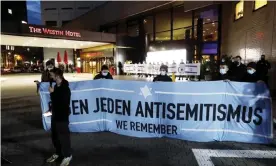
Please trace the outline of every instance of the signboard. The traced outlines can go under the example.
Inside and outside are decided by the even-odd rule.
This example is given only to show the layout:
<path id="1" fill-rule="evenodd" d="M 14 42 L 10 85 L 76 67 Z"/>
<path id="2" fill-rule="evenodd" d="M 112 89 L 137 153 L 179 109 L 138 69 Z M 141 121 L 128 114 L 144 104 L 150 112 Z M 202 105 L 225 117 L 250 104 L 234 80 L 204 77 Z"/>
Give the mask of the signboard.
<path id="1" fill-rule="evenodd" d="M 30 25 L 28 25 L 29 33 L 45 35 L 58 36 L 62 36 L 75 37 L 79 38 L 81 37 L 81 33 L 80 32 L 76 32 L 67 30 L 59 30 L 51 28 L 42 27 L 38 27 Z"/>
<path id="2" fill-rule="evenodd" d="M 170 76 L 173 72 L 174 73 L 177 75 L 200 75 L 200 63 L 195 63 L 191 64 L 172 64 L 168 66 L 168 73 Z M 158 75 L 160 72 L 160 65 L 154 64 L 124 64 L 124 72 L 127 73 L 138 74 L 136 73 L 147 74 L 151 74 Z M 131 67 L 132 66 L 134 67 Z M 135 67 L 136 66 L 138 67 Z"/>

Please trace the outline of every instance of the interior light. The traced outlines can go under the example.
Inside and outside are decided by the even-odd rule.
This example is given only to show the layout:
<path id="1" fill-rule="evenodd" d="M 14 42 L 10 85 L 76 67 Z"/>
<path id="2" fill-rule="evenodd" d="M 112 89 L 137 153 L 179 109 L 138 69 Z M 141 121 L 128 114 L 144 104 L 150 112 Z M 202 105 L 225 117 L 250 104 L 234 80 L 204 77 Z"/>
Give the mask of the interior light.
<path id="1" fill-rule="evenodd" d="M 174 61 L 179 64 L 181 61 L 182 58 L 185 62 L 186 60 L 186 49 L 181 49 L 179 50 L 170 50 L 162 51 L 148 52 L 147 54 L 146 61 L 147 63 L 160 62 L 160 61 L 164 62 L 173 63 L 173 61 Z"/>
<path id="2" fill-rule="evenodd" d="M 8 9 L 8 13 L 11 14 L 12 14 L 12 9 Z"/>
<path id="3" fill-rule="evenodd" d="M 27 24 L 27 22 L 23 20 L 20 22 L 23 24 Z"/>
<path id="4" fill-rule="evenodd" d="M 215 25 L 214 21 L 212 24 Z"/>

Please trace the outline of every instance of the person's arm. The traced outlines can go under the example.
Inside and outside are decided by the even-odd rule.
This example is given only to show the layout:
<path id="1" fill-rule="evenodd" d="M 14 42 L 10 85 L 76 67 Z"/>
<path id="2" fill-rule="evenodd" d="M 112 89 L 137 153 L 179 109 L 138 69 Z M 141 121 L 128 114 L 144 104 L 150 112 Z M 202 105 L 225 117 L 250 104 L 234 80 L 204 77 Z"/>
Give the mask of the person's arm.
<path id="1" fill-rule="evenodd" d="M 94 78 L 94 80 L 100 79 L 99 74 L 97 74 Z"/>
<path id="2" fill-rule="evenodd" d="M 271 66 L 269 62 L 267 60 L 267 65 L 268 69 L 271 69 Z"/>

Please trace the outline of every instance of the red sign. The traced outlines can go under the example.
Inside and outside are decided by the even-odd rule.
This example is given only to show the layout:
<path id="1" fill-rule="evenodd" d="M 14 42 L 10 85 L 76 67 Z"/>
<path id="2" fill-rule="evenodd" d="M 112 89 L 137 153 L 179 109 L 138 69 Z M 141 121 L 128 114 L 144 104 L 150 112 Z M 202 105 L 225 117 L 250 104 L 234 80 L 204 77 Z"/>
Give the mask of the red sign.
<path id="1" fill-rule="evenodd" d="M 81 37 L 81 36 L 80 32 L 75 32 L 67 30 L 58 30 L 47 28 L 41 28 L 37 27 L 29 26 L 29 31 L 30 33 L 41 34 L 46 35 L 61 36 L 76 37 Z"/>

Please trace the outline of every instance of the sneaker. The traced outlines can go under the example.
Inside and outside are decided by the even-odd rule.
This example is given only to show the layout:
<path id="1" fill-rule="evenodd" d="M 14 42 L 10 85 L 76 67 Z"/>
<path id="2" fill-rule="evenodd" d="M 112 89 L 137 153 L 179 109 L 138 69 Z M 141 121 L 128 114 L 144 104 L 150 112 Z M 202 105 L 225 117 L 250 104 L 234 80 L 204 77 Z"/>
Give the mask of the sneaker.
<path id="1" fill-rule="evenodd" d="M 48 157 L 47 161 L 49 163 L 51 163 L 57 160 L 59 157 L 57 154 L 52 155 L 49 159 Z"/>
<path id="2" fill-rule="evenodd" d="M 71 160 L 72 160 L 72 156 L 68 157 L 67 157 L 63 159 L 60 165 L 61 166 L 68 166 L 69 165 Z"/>

